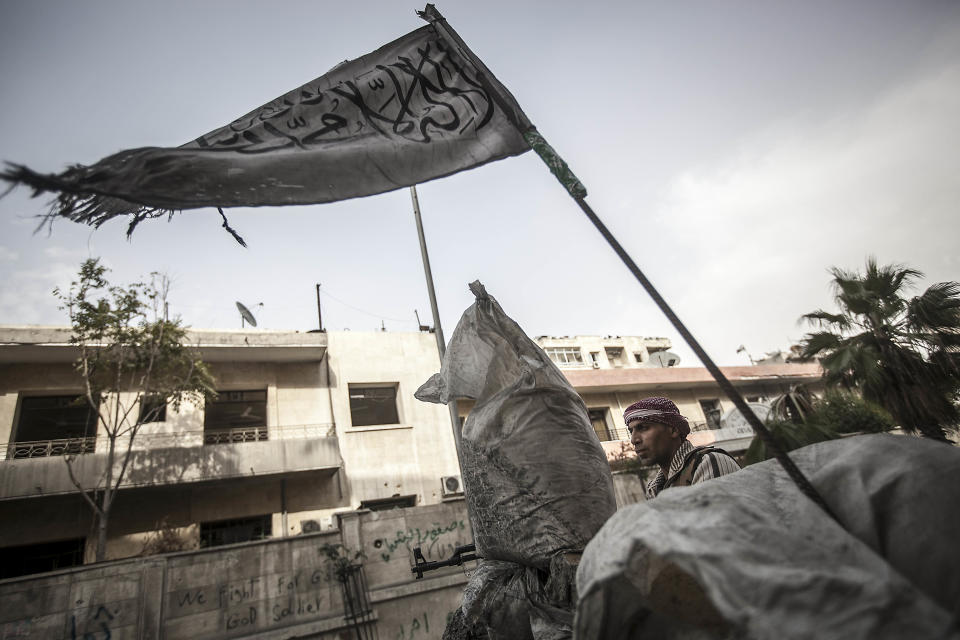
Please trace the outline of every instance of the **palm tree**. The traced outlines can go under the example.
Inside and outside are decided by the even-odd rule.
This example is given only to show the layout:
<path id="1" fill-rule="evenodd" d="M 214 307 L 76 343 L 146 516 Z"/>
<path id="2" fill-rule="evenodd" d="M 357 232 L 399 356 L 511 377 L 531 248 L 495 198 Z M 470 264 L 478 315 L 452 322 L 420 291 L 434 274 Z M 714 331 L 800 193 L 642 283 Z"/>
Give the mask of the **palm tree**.
<path id="1" fill-rule="evenodd" d="M 832 286 L 839 313 L 817 310 L 801 318 L 823 329 L 806 335 L 801 343 L 803 356 L 818 358 L 824 370 L 824 381 L 829 386 L 859 391 L 866 400 L 876 403 L 888 411 L 904 430 L 945 441 L 945 430 L 955 430 L 960 422 L 957 402 L 960 397 L 960 283 L 943 282 L 932 285 L 921 295 L 907 299 L 903 295 L 923 273 L 900 265 L 878 265 L 874 257 L 869 257 L 864 273 L 831 268 Z"/>

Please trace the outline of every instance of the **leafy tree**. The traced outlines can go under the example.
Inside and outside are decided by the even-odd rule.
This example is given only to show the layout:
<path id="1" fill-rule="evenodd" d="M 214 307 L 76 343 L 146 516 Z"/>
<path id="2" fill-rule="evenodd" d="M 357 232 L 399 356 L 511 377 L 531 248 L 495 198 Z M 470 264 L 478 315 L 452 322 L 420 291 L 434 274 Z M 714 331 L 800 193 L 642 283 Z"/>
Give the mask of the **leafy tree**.
<path id="1" fill-rule="evenodd" d="M 893 419 L 881 408 L 864 400 L 854 393 L 835 390 L 828 391 L 823 398 L 816 397 L 801 385 L 797 385 L 773 401 L 771 413 L 767 420 L 767 427 L 784 450 L 789 451 L 818 442 L 838 438 L 845 434 L 865 432 L 876 433 L 890 430 L 896 427 Z M 772 457 L 762 440 L 755 436 L 745 455 L 745 464 L 752 464 Z"/>
<path id="2" fill-rule="evenodd" d="M 794 422 L 790 420 L 778 419 L 773 419 L 766 422 L 766 426 L 772 436 L 785 451 L 789 451 L 819 442 L 835 439 L 841 436 L 834 430 L 817 422 Z M 768 451 L 766 444 L 756 435 L 744 455 L 744 463 L 748 465 L 772 458 L 773 454 Z"/>
<path id="3" fill-rule="evenodd" d="M 836 314 L 821 309 L 801 317 L 822 330 L 807 334 L 802 342 L 803 357 L 818 357 L 824 372 L 824 380 L 829 387 L 860 391 L 863 398 L 884 408 L 906 432 L 918 432 L 928 437 L 945 440 L 945 430 L 955 430 L 960 422 L 957 402 L 960 397 L 960 284 L 953 282 L 935 283 L 918 296 L 907 298 L 904 294 L 923 273 L 898 265 L 879 265 L 871 256 L 863 273 L 832 268 L 834 298 L 840 310 Z"/>
<path id="4" fill-rule="evenodd" d="M 828 427 L 840 434 L 867 433 L 878 433 L 892 430 L 897 425 L 889 413 L 880 407 L 864 400 L 855 394 L 836 390 L 829 390 L 824 397 L 816 400 L 813 414 L 809 417 L 809 421 Z"/>
<path id="5" fill-rule="evenodd" d="M 104 560 L 110 514 L 131 458 L 133 444 L 142 425 L 156 420 L 168 404 L 176 411 L 185 400 L 199 405 L 207 397 L 215 396 L 213 379 L 207 367 L 186 344 L 186 331 L 179 318 L 170 321 L 166 316 L 166 300 L 170 282 L 164 277 L 152 273 L 150 282 L 137 282 L 124 287 L 110 285 L 106 278 L 107 269 L 95 258 L 81 264 L 78 280 L 71 283 L 68 291 L 54 290 L 69 315 L 72 332 L 70 341 L 80 351 L 74 367 L 82 379 L 84 399 L 98 417 L 98 435 L 107 438 L 106 455 L 102 471 L 93 483 L 75 473 L 76 454 L 64 456 L 70 478 L 92 511 L 97 534 L 96 561 Z"/>
<path id="6" fill-rule="evenodd" d="M 770 406 L 770 418 L 777 420 L 798 423 L 804 422 L 809 414 L 813 412 L 816 397 L 804 383 L 790 386 L 788 391 L 774 398 Z"/>

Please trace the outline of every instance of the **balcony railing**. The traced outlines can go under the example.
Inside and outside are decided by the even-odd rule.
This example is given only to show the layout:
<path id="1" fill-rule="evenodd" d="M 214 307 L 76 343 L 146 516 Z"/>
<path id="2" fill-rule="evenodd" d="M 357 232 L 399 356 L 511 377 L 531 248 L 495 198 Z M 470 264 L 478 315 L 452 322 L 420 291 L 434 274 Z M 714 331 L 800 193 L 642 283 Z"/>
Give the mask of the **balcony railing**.
<path id="1" fill-rule="evenodd" d="M 196 447 L 203 445 L 233 444 L 274 440 L 291 440 L 336 437 L 334 425 L 329 423 L 314 423 L 316 424 L 264 426 L 227 429 L 183 430 L 156 432 L 153 425 L 145 427 L 136 435 L 133 445 L 134 450 L 161 448 Z M 7 460 L 93 453 L 98 451 L 97 437 L 72 438 L 37 441 L 0 443 L 0 457 L 5 450 Z M 106 451 L 107 437 L 100 437 L 99 451 Z M 119 441 L 126 443 L 123 437 Z"/>
<path id="2" fill-rule="evenodd" d="M 94 453 L 96 446 L 96 437 L 86 437 L 84 438 L 72 438 L 41 441 L 13 442 L 7 444 L 7 459 L 17 459 Z"/>
<path id="3" fill-rule="evenodd" d="M 264 441 L 268 440 L 268 431 L 266 426 L 258 426 L 256 427 L 233 428 L 227 429 L 216 429 L 204 430 L 204 436 L 203 441 L 205 445 L 218 444 L 225 444 L 249 442 Z"/>

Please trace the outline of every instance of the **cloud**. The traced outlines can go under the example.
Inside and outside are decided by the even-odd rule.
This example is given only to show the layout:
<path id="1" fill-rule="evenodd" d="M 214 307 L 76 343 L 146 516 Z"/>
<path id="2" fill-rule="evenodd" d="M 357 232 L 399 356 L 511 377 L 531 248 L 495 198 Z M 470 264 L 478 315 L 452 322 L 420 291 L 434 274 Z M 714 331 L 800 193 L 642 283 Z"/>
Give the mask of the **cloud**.
<path id="1" fill-rule="evenodd" d="M 81 248 L 68 248 L 60 246 L 51 246 L 43 249 L 43 253 L 45 257 L 57 260 L 61 260 L 68 259 L 78 261 L 85 259 L 88 255 L 88 250 Z"/>
<path id="2" fill-rule="evenodd" d="M 68 325 L 68 320 L 65 312 L 58 310 L 59 302 L 53 295 L 54 288 L 59 287 L 64 290 L 72 280 L 76 279 L 77 268 L 75 264 L 66 262 L 51 262 L 42 267 L 15 271 L 6 276 L 4 286 L 0 291 L 0 309 L 4 315 L 0 317 L 0 324 L 32 324 L 49 323 L 51 317 L 62 319 L 57 324 Z"/>
<path id="3" fill-rule="evenodd" d="M 712 321 L 702 337 L 721 358 L 728 361 L 737 345 L 745 341 L 755 351 L 783 346 L 789 336 L 804 333 L 795 326 L 799 315 L 829 303 L 826 269 L 832 265 L 856 268 L 871 254 L 883 262 L 909 263 L 933 278 L 956 280 L 960 195 L 960 132 L 955 115 L 960 112 L 960 64 L 949 64 L 928 71 L 894 87 L 864 106 L 819 122 L 796 119 L 777 123 L 743 141 L 736 153 L 715 166 L 685 172 L 675 177 L 664 191 L 658 211 L 659 222 L 685 253 L 698 256 L 689 273 L 677 274 L 688 281 L 676 306 L 701 314 L 709 310 Z"/>
<path id="4" fill-rule="evenodd" d="M 16 262 L 20 257 L 19 253 L 8 248 L 0 245 L 0 262 Z"/>

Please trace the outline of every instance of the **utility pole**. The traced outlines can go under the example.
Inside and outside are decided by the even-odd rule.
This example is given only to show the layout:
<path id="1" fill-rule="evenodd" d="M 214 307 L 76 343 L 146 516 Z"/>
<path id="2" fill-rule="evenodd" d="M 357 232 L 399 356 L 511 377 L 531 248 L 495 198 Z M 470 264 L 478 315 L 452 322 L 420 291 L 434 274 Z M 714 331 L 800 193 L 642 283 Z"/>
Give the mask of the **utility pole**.
<path id="1" fill-rule="evenodd" d="M 425 274 L 428 293 L 433 318 L 436 340 L 441 363 L 445 354 L 445 342 L 441 325 L 431 268 L 426 244 L 416 188 L 416 185 L 410 187 L 413 208 L 420 245 Z M 460 466 L 461 430 L 455 399 L 448 404 L 458 461 Z"/>
<path id="2" fill-rule="evenodd" d="M 321 284 L 316 282 L 317 313 L 318 311 L 318 327 L 320 332 L 324 332 L 322 320 L 321 306 L 320 297 L 320 290 Z"/>

